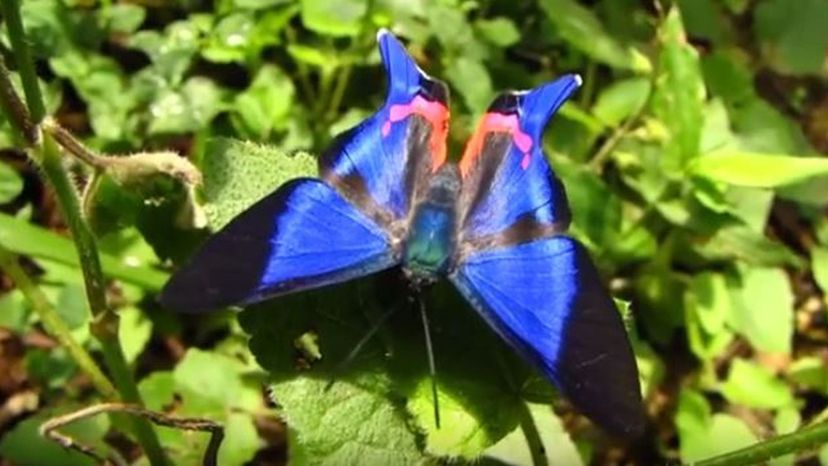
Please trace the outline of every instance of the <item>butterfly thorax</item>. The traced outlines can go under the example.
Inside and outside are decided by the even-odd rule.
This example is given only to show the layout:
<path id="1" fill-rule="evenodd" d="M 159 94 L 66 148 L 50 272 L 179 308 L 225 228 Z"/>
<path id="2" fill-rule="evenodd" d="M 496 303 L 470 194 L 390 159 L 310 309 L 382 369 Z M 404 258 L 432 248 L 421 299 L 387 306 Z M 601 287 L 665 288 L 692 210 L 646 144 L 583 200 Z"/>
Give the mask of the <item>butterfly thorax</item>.
<path id="1" fill-rule="evenodd" d="M 406 242 L 403 268 L 408 278 L 417 283 L 430 283 L 446 272 L 455 248 L 456 224 L 456 202 L 460 188 L 460 174 L 455 164 L 445 164 L 431 179 L 422 200 L 415 203 L 413 214 Z"/>

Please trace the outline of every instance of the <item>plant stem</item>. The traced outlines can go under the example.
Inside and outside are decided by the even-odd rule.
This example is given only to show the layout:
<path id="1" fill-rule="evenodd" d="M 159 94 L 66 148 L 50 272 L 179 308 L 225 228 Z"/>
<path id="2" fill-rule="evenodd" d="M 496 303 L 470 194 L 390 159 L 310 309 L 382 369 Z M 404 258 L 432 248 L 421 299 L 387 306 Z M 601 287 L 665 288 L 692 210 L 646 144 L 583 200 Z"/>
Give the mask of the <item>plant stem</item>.
<path id="1" fill-rule="evenodd" d="M 695 466 L 737 466 L 763 463 L 777 457 L 806 450 L 812 449 L 828 442 L 828 420 L 819 424 L 804 428 L 796 432 L 776 437 L 745 448 L 694 463 Z"/>
<path id="2" fill-rule="evenodd" d="M 533 466 L 548 466 L 548 460 L 542 440 L 529 407 L 525 402 L 522 402 L 520 425 L 529 448 Z"/>
<path id="3" fill-rule="evenodd" d="M 2 54 L 0 54 L 0 94 L 0 106 L 7 117 L 14 130 L 24 137 L 27 144 L 31 145 L 35 143 L 37 138 L 37 130 L 29 119 L 29 115 L 25 105 L 19 97 L 11 81 L 11 77 Z"/>
<path id="4" fill-rule="evenodd" d="M 3 16 L 5 17 L 8 34 L 16 61 L 17 69 L 20 75 L 29 112 L 32 122 L 37 124 L 45 117 L 46 113 L 37 78 L 31 53 L 27 43 L 20 14 L 20 7 L 19 0 L 1 0 L 0 4 Z"/>
<path id="5" fill-rule="evenodd" d="M 41 168 L 54 188 L 57 199 L 72 234 L 79 257 L 85 284 L 87 298 L 93 317 L 91 327 L 92 333 L 100 342 L 104 360 L 122 400 L 130 404 L 143 405 L 130 369 L 121 348 L 119 338 L 119 317 L 106 303 L 106 284 L 103 274 L 96 242 L 81 213 L 78 193 L 62 163 L 60 149 L 50 134 L 42 133 Z M 133 430 L 152 465 L 167 465 L 166 458 L 156 435 L 150 424 L 142 419 L 132 419 Z"/>
<path id="6" fill-rule="evenodd" d="M 41 320 L 48 333 L 57 339 L 60 344 L 65 347 L 82 371 L 87 374 L 95 388 L 103 395 L 108 398 L 117 398 L 118 394 L 110 381 L 103 373 L 87 351 L 74 339 L 69 328 L 40 288 L 36 285 L 28 274 L 19 264 L 18 257 L 4 247 L 0 245 L 0 266 L 13 281 L 17 287 L 29 301 Z"/>
<path id="7" fill-rule="evenodd" d="M 79 197 L 74 185 L 62 163 L 60 149 L 51 135 L 43 133 L 39 144 L 31 145 L 29 152 L 31 157 L 39 163 L 47 179 L 53 186 L 59 206 L 72 234 L 78 254 L 84 279 L 88 303 L 93 316 L 91 332 L 100 341 L 105 362 L 121 399 L 130 404 L 143 405 L 141 399 L 120 345 L 119 336 L 119 320 L 117 314 L 108 307 L 106 299 L 106 283 L 103 275 L 96 242 L 81 212 Z M 0 0 L 3 14 L 25 92 L 30 121 L 38 127 L 45 117 L 45 109 L 33 63 L 24 32 L 18 0 Z M 167 465 L 168 461 L 152 426 L 143 419 L 133 419 L 132 429 L 152 465 Z M 14 89 L 4 89 L 0 96 L 14 93 Z"/>

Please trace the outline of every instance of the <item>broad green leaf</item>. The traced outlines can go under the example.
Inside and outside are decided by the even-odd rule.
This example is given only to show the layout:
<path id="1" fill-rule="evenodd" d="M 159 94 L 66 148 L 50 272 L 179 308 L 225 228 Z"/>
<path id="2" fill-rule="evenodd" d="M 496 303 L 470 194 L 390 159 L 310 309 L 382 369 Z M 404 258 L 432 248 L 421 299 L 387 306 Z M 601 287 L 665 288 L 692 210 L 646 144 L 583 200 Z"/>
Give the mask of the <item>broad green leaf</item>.
<path id="1" fill-rule="evenodd" d="M 344 381 L 336 382 L 331 389 L 326 391 L 327 381 L 303 377 L 274 384 L 270 389 L 275 402 L 287 408 L 284 414 L 286 421 L 295 432 L 297 441 L 309 464 L 346 465 L 357 464 L 415 464 L 423 458 L 418 448 L 415 434 L 409 430 L 404 416 L 394 403 L 368 390 Z"/>
<path id="2" fill-rule="evenodd" d="M 751 98 L 729 110 L 735 132 L 739 139 L 740 146 L 744 151 L 774 154 L 812 154 L 813 150 L 805 136 L 799 123 L 787 117 L 771 104 L 760 98 Z"/>
<path id="3" fill-rule="evenodd" d="M 783 265 L 802 266 L 802 259 L 782 243 L 769 239 L 762 233 L 758 233 L 746 225 L 728 225 L 720 228 L 710 237 L 698 244 L 693 245 L 694 250 L 708 260 L 713 261 L 730 261 L 737 259 L 753 265 L 766 266 L 779 266 Z"/>
<path id="4" fill-rule="evenodd" d="M 774 409 L 792 405 L 794 399 L 788 386 L 767 369 L 756 364 L 743 359 L 738 358 L 733 360 L 726 380 L 721 388 L 723 395 L 732 403 L 738 404 L 753 408 L 766 409 Z"/>
<path id="5" fill-rule="evenodd" d="M 652 66 L 647 57 L 631 47 L 618 42 L 614 37 L 608 34 L 598 18 L 586 7 L 573 0 L 543 0 L 540 5 L 551 22 L 556 25 L 558 34 L 573 46 L 592 58 L 596 60 L 614 67 L 646 73 L 652 71 Z"/>
<path id="6" fill-rule="evenodd" d="M 301 0 L 301 18 L 306 27 L 320 34 L 336 36 L 355 36 L 360 32 L 361 24 L 368 11 L 368 4 L 361 0 Z"/>
<path id="7" fill-rule="evenodd" d="M 653 114 L 666 125 L 671 137 L 666 147 L 663 162 L 668 173 L 678 174 L 699 152 L 704 117 L 703 110 L 705 91 L 697 51 L 687 42 L 678 8 L 673 7 L 669 12 L 661 27 L 660 35 L 661 49 L 656 85 L 652 101 Z"/>
<path id="8" fill-rule="evenodd" d="M 560 420 L 549 405 L 527 403 L 527 416 L 531 416 L 540 437 L 548 464 L 553 465 L 582 466 L 584 463 L 574 442 Z M 499 442 L 487 450 L 480 464 L 485 465 L 492 460 L 511 465 L 525 465 L 532 464 L 532 459 L 525 433 L 521 428 L 517 428 Z"/>
<path id="9" fill-rule="evenodd" d="M 828 4 L 822 0 L 799 0 L 794 2 L 787 0 L 768 0 L 757 5 L 754 11 L 754 31 L 762 46 L 762 50 L 772 66 L 779 71 L 786 73 L 801 74 L 824 74 L 825 52 L 828 47 L 828 29 L 824 28 L 828 20 Z"/>
<path id="10" fill-rule="evenodd" d="M 743 152 L 731 150 L 724 150 L 699 157 L 692 166 L 693 173 L 715 181 L 727 183 L 739 186 L 769 188 L 774 188 L 807 180 L 814 177 L 823 177 L 828 176 L 828 158 L 820 157 L 801 157 Z"/>
<path id="11" fill-rule="evenodd" d="M 19 289 L 14 289 L 0 295 L 0 327 L 8 329 L 16 333 L 23 334 L 27 329 L 30 312 L 30 308 L 22 293 Z"/>
<path id="12" fill-rule="evenodd" d="M 735 291 L 734 312 L 731 316 L 730 325 L 747 339 L 759 351 L 779 353 L 789 353 L 791 349 L 791 342 L 794 330 L 793 294 L 789 280 L 783 270 L 775 268 L 750 268 L 742 272 L 740 286 Z"/>
<path id="13" fill-rule="evenodd" d="M 0 213 L 0 244 L 16 253 L 37 258 L 42 258 L 73 266 L 78 268 L 78 275 L 80 278 L 79 261 L 75 247 L 72 240 L 45 229 L 5 214 Z M 149 290 L 160 290 L 168 278 L 167 274 L 153 268 L 141 265 L 137 266 L 131 265 L 132 257 L 117 257 L 107 254 L 101 254 L 101 260 L 105 276 L 122 280 Z"/>
<path id="14" fill-rule="evenodd" d="M 13 200 L 22 192 L 23 186 L 23 181 L 19 174 L 15 170 L 5 163 L 0 163 L 0 204 L 4 204 Z"/>
<path id="15" fill-rule="evenodd" d="M 205 209 L 210 227 L 215 230 L 224 225 L 239 213 L 290 179 L 305 176 L 314 176 L 316 172 L 316 160 L 308 154 L 300 153 L 290 156 L 273 147 L 228 139 L 220 138 L 208 141 L 203 162 Z"/>
<path id="16" fill-rule="evenodd" d="M 719 97 L 729 104 L 738 104 L 754 97 L 753 76 L 749 64 L 749 57 L 740 49 L 728 49 L 716 48 L 712 53 L 704 55 L 702 59 L 702 67 L 706 83 L 711 94 Z"/>
<path id="17" fill-rule="evenodd" d="M 651 91 L 650 79 L 640 77 L 618 81 L 607 87 L 599 94 L 597 101 L 592 109 L 593 114 L 605 123 L 614 126 L 619 124 L 639 111 L 646 103 Z"/>

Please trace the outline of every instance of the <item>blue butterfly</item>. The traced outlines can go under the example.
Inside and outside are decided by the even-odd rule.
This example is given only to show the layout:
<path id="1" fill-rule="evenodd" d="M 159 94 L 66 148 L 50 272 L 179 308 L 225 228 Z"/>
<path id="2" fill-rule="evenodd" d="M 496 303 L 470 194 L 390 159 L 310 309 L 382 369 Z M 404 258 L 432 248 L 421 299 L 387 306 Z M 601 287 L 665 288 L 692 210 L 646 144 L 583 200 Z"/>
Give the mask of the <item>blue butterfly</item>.
<path id="1" fill-rule="evenodd" d="M 583 245 L 565 234 L 571 221 L 565 189 L 552 170 L 542 150 L 542 132 L 552 116 L 582 82 L 577 75 L 568 75 L 528 91 L 506 92 L 498 96 L 481 119 L 458 164 L 447 162 L 448 92 L 446 85 L 423 72 L 393 35 L 381 30 L 377 40 L 389 82 L 386 101 L 377 113 L 339 136 L 319 160 L 319 178 L 300 178 L 289 181 L 248 209 L 211 237 L 190 262 L 173 276 L 160 295 L 163 306 L 190 313 L 257 302 L 271 297 L 346 281 L 399 265 L 417 289 L 446 276 L 499 336 L 550 379 L 582 412 L 609 431 L 626 435 L 640 435 L 645 424 L 635 359 L 621 319 Z"/>

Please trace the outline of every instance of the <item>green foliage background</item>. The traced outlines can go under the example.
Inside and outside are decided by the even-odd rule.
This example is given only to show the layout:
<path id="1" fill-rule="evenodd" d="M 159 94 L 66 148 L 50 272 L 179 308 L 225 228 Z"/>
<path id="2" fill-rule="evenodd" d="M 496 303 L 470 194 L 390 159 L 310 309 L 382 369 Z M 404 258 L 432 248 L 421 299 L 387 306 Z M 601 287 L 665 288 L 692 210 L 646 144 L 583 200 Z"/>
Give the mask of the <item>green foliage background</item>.
<path id="1" fill-rule="evenodd" d="M 401 36 L 424 69 L 449 83 L 452 94 L 450 145 L 458 155 L 476 120 L 499 89 L 531 87 L 566 72 L 581 72 L 585 84 L 548 127 L 544 144 L 573 204 L 574 233 L 588 245 L 625 313 L 641 371 L 644 394 L 655 429 L 645 449 L 662 460 L 694 461 L 793 430 L 828 416 L 828 317 L 825 294 L 828 290 L 828 60 L 828 4 L 823 0 L 536 1 L 270 0 L 160 1 L 24 0 L 22 13 L 51 113 L 95 151 L 124 155 L 94 175 L 85 164 L 66 158 L 83 190 L 84 212 L 101 242 L 104 266 L 119 313 L 124 351 L 141 378 L 139 387 L 150 408 L 218 420 L 228 429 L 219 464 L 242 464 L 284 448 L 261 435 L 261 418 L 279 416 L 288 422 L 287 449 L 294 464 L 410 464 L 439 457 L 466 460 L 483 456 L 483 464 L 529 464 L 520 422 L 533 416 L 551 464 L 605 463 L 622 457 L 641 464 L 654 457 L 602 437 L 499 341 L 447 285 L 427 297 L 434 322 L 443 429 L 435 429 L 421 332 L 416 313 L 399 312 L 328 391 L 323 390 L 335 366 L 387 309 L 405 305 L 402 284 L 391 274 L 267 302 L 234 315 L 174 316 L 159 308 L 154 299 L 169 274 L 205 237 L 245 207 L 292 177 L 315 174 L 315 157 L 335 135 L 370 114 L 382 101 L 385 88 L 374 36 L 384 26 Z M 29 258 L 41 286 L 81 342 L 95 351 L 78 262 L 47 189 L 38 181 L 5 120 L 0 120 L 0 245 Z M 13 425 L 0 438 L 0 455 L 16 464 L 88 464 L 85 458 L 44 445 L 35 428 L 43 418 L 98 399 L 78 378 L 74 362 L 59 348 L 27 348 L 23 362 L 30 385 L 38 388 L 40 412 Z M 7 286 L 0 300 L 0 326 L 20 337 L 41 326 L 19 290 Z M 196 464 L 207 441 L 200 435 L 161 429 L 162 441 L 177 464 Z M 78 436 L 98 445 L 112 426 L 107 418 L 77 426 Z M 799 454 L 828 463 L 828 448 Z M 157 150 L 176 150 L 193 162 L 200 175 L 174 155 Z M 6 57 L 10 45 L 4 29 L 1 44 Z M 260 395 L 265 383 L 275 408 Z M 795 457 L 783 457 L 773 464 L 794 464 Z"/>

